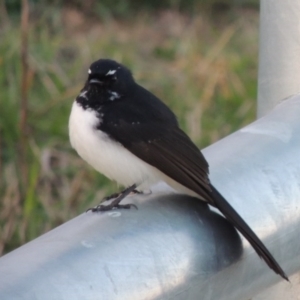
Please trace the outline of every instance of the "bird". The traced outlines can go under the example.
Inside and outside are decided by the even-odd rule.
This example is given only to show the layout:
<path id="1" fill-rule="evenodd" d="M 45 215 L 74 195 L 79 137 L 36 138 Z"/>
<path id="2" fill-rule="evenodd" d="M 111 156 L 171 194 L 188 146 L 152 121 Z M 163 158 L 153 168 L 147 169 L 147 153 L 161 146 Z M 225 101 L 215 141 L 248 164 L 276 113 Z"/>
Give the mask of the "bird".
<path id="1" fill-rule="evenodd" d="M 201 152 L 184 131 L 180 128 L 176 117 L 169 107 L 153 94 L 136 82 L 130 70 L 125 66 L 111 59 L 99 59 L 91 64 L 88 73 L 88 77 L 82 89 L 72 105 L 69 121 L 69 134 L 71 146 L 76 150 L 80 157 L 102 174 L 125 187 L 124 191 L 108 196 L 105 200 L 114 199 L 109 205 L 100 204 L 90 209 L 93 212 L 107 211 L 113 209 L 128 209 L 136 205 L 130 204 L 119 204 L 125 197 L 132 193 L 138 193 L 148 189 L 158 182 L 163 181 L 177 191 L 199 199 L 218 209 L 249 242 L 257 253 L 275 273 L 281 276 L 288 281 L 288 277 L 264 244 L 236 211 L 211 183 L 209 177 L 209 165 Z"/>

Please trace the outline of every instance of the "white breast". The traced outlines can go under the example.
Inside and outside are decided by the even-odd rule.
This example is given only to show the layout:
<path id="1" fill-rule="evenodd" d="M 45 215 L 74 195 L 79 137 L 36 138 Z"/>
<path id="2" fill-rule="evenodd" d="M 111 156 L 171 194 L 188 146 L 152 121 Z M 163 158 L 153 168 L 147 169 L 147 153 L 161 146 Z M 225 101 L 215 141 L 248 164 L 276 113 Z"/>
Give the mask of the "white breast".
<path id="1" fill-rule="evenodd" d="M 102 132 L 94 127 L 102 121 L 97 116 L 95 111 L 88 109 L 84 110 L 76 101 L 73 104 L 69 122 L 69 132 L 71 144 L 82 158 L 86 161 L 98 171 L 107 177 L 118 182 L 126 187 L 133 184 L 141 185 L 145 188 L 159 181 L 158 170 L 141 160 L 126 149 L 120 144 L 112 140 L 103 132 Z"/>
<path id="2" fill-rule="evenodd" d="M 161 181 L 165 182 L 177 191 L 198 197 L 197 194 L 183 186 L 152 166 L 138 158 L 120 144 L 112 140 L 103 132 L 95 128 L 101 121 L 96 112 L 90 109 L 85 110 L 74 100 L 69 121 L 69 131 L 70 141 L 72 146 L 82 158 L 98 171 L 107 177 L 119 183 L 125 187 L 136 184 L 140 190 L 148 189 L 153 185 Z"/>

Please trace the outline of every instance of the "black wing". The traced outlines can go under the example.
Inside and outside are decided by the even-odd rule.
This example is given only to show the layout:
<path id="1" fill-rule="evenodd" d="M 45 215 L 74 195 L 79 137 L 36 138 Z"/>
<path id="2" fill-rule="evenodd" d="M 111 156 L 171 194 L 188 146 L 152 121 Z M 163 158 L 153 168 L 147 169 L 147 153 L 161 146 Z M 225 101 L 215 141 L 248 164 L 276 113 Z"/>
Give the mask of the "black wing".
<path id="1" fill-rule="evenodd" d="M 214 187 L 210 183 L 208 177 L 208 165 L 204 157 L 200 151 L 185 133 L 175 124 L 168 124 L 157 122 L 153 123 L 134 122 L 128 122 L 121 119 L 116 126 L 109 123 L 103 123 L 100 129 L 104 130 L 113 139 L 122 144 L 125 148 L 144 161 L 158 169 L 179 183 L 195 192 L 202 198 L 212 205 L 219 209 L 223 214 L 243 235 L 249 242 L 261 258 L 263 258 L 270 268 L 287 280 L 287 276 L 272 255 L 252 230 L 234 209 Z"/>
<path id="2" fill-rule="evenodd" d="M 133 124 L 120 119 L 118 125 L 102 124 L 100 129 L 109 134 L 110 137 L 120 143 L 131 152 L 142 160 L 155 167 L 171 178 L 194 191 L 205 200 L 210 202 L 211 194 L 211 189 L 208 177 L 208 164 L 200 151 L 191 141 L 187 135 L 176 126 L 163 123 L 145 123 L 141 122 Z"/>

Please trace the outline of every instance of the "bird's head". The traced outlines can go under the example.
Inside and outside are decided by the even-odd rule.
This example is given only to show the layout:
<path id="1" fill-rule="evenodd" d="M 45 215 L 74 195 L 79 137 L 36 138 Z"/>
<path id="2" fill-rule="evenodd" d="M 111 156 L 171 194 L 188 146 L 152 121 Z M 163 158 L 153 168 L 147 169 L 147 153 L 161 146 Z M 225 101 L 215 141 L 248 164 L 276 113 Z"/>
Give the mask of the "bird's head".
<path id="1" fill-rule="evenodd" d="M 130 70 L 121 64 L 113 60 L 107 59 L 100 59 L 92 63 L 88 71 L 88 77 L 84 87 L 81 91 L 80 95 L 77 97 L 77 101 L 81 102 L 85 106 L 89 107 L 102 105 L 107 102 L 111 102 L 122 98 L 129 91 L 132 84 L 134 84 L 134 80 L 130 71 Z"/>
<path id="2" fill-rule="evenodd" d="M 120 64 L 113 60 L 107 59 L 100 59 L 92 63 L 88 71 L 88 83 L 97 85 L 104 88 L 113 88 L 123 90 L 129 85 L 134 82 L 131 72 L 124 66 Z"/>

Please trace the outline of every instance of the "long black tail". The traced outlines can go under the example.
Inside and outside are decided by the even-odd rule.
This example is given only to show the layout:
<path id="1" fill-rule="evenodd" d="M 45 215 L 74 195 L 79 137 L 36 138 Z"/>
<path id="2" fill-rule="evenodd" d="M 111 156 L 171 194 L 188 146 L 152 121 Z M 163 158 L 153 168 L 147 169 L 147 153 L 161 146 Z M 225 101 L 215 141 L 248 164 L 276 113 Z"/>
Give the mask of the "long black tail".
<path id="1" fill-rule="evenodd" d="M 267 264 L 274 272 L 280 275 L 285 279 L 289 281 L 288 277 L 277 262 L 272 255 L 257 236 L 252 230 L 234 209 L 218 191 L 211 185 L 212 189 L 213 197 L 215 207 L 219 209 L 222 213 L 240 232 L 249 242 L 257 253 Z"/>

